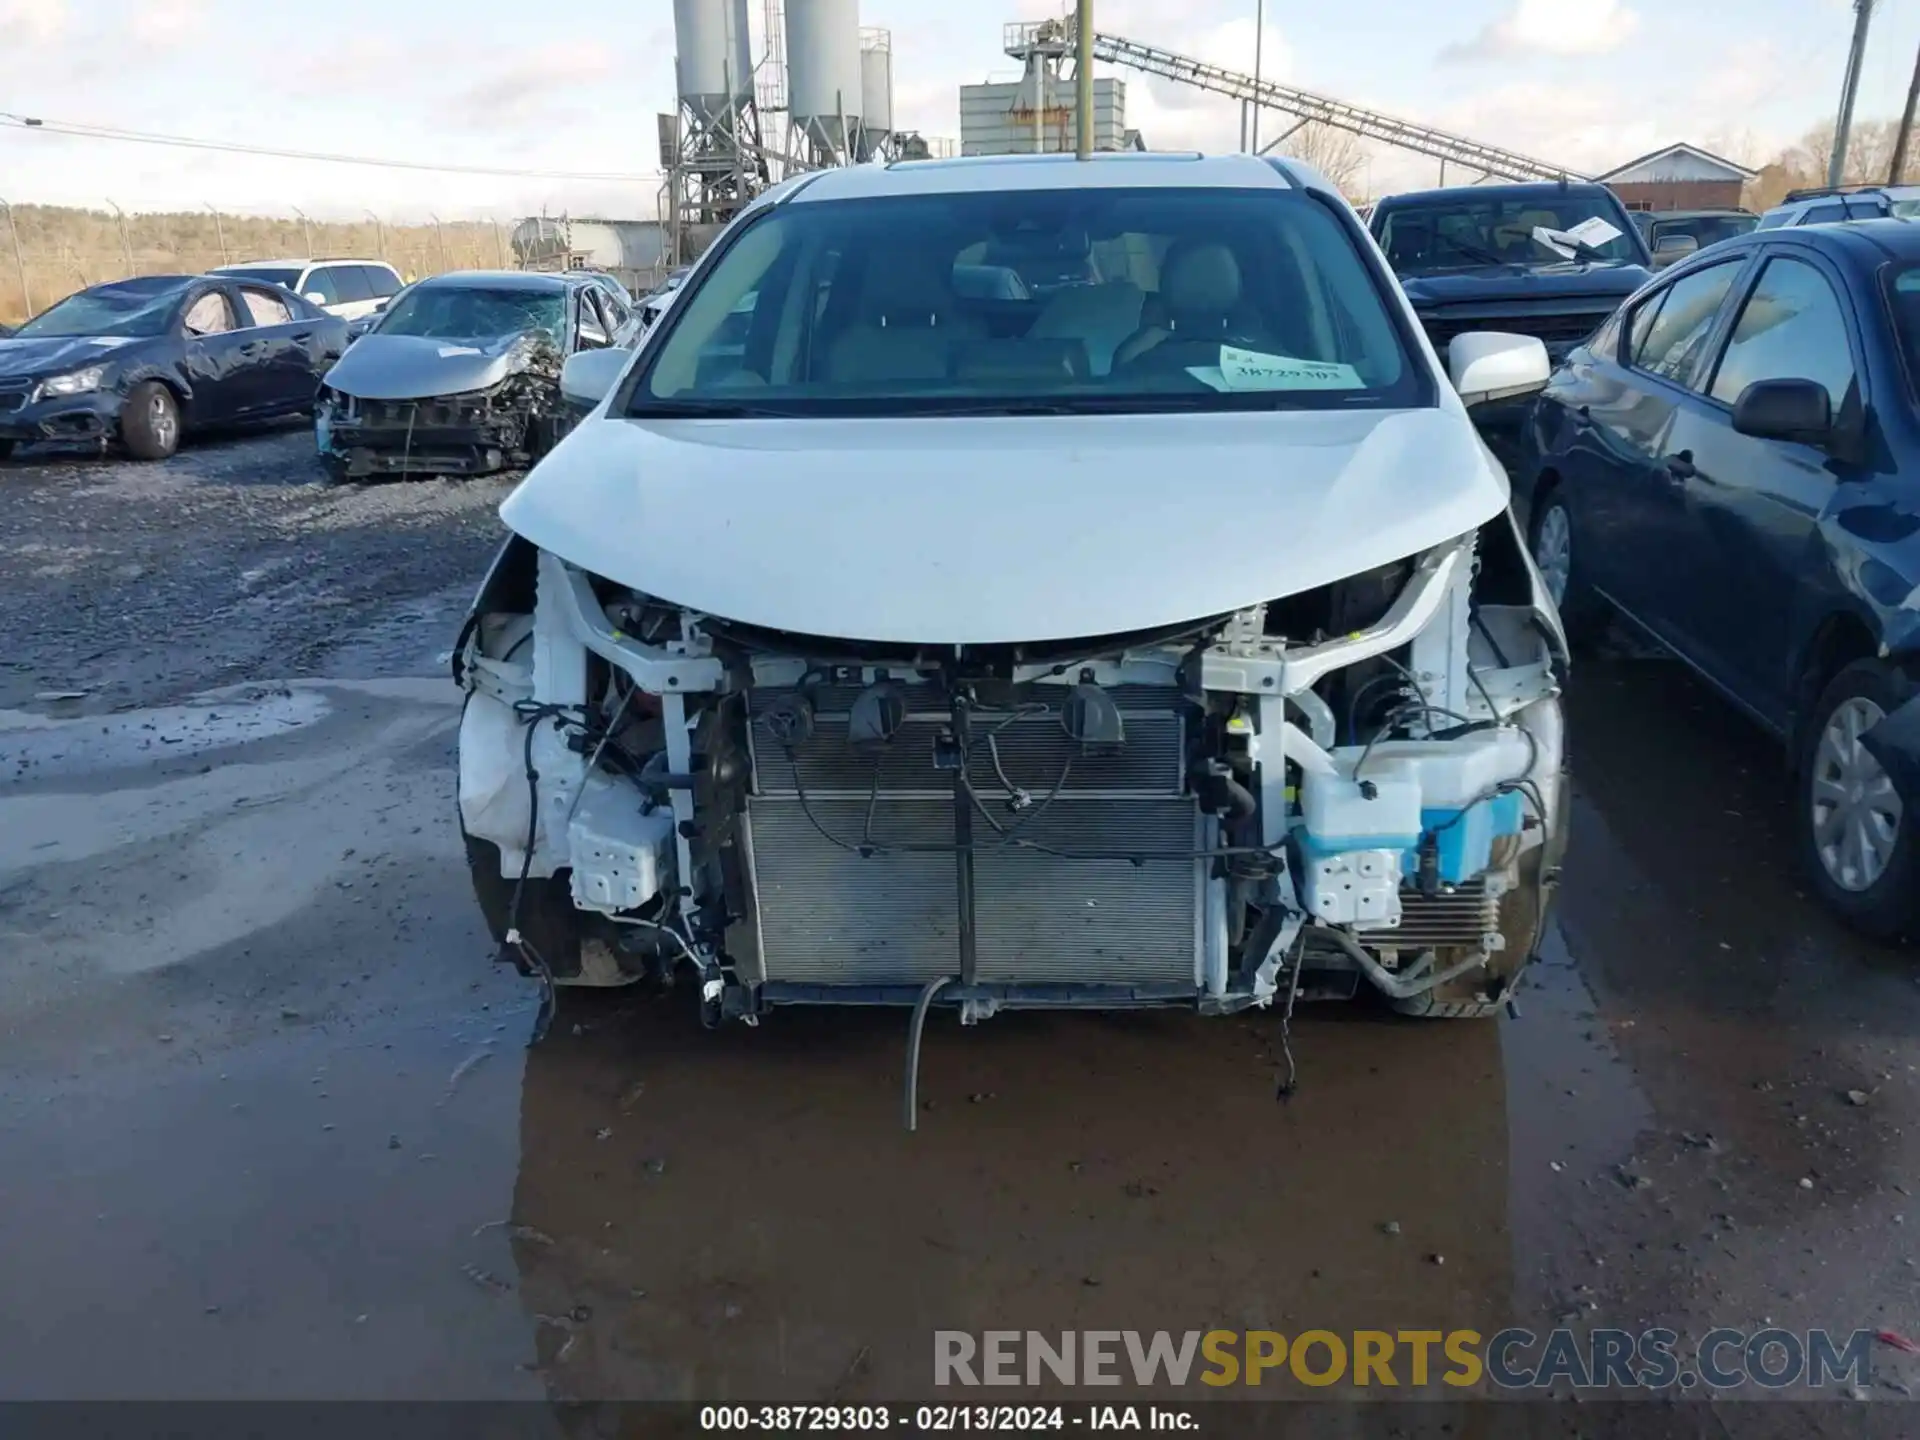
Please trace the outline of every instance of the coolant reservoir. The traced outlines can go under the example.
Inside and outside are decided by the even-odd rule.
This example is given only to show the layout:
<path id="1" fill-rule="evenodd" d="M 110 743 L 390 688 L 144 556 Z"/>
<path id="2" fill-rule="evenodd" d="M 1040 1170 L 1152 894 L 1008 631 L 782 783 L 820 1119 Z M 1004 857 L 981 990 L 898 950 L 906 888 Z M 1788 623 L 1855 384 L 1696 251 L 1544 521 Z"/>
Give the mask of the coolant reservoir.
<path id="1" fill-rule="evenodd" d="M 1421 830 L 1422 793 L 1418 781 L 1403 775 L 1380 773 L 1375 761 L 1370 759 L 1363 777 L 1365 784 L 1343 775 L 1307 771 L 1302 778 L 1301 794 L 1302 826 L 1301 843 L 1310 854 L 1325 855 L 1357 850 L 1407 849 L 1417 844 Z"/>
<path id="2" fill-rule="evenodd" d="M 1498 837 L 1520 833 L 1525 815 L 1519 793 L 1493 794 L 1498 788 L 1527 776 L 1533 753 L 1527 735 L 1513 727 L 1480 731 L 1445 741 L 1401 740 L 1377 744 L 1366 760 L 1364 775 L 1378 785 L 1389 779 L 1413 785 L 1420 794 L 1419 831 L 1433 839 L 1440 878 L 1449 883 L 1462 883 L 1482 873 L 1490 863 L 1492 842 Z M 1357 746 L 1335 752 L 1335 760 L 1345 769 L 1358 762 L 1362 752 Z"/>

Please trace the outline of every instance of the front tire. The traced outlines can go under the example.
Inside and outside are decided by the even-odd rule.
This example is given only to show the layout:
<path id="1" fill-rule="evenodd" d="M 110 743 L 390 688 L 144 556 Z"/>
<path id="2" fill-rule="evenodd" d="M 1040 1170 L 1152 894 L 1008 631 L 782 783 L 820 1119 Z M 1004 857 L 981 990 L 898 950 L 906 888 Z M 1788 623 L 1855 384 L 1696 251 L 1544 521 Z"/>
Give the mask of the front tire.
<path id="1" fill-rule="evenodd" d="M 1560 616 L 1570 644 L 1587 645 L 1604 635 L 1608 619 L 1605 601 L 1586 581 L 1577 545 L 1572 513 L 1561 487 L 1549 490 L 1534 507 L 1529 530 L 1529 550 Z"/>
<path id="2" fill-rule="evenodd" d="M 120 427 L 122 441 L 130 455 L 143 460 L 164 460 L 176 453 L 180 439 L 181 423 L 178 402 L 170 389 L 159 381 L 147 381 L 134 386 L 123 405 Z"/>
<path id="3" fill-rule="evenodd" d="M 1890 941 L 1920 935 L 1920 813 L 1904 804 L 1886 772 L 1860 742 L 1860 735 L 1912 698 L 1914 687 L 1901 673 L 1875 660 L 1860 660 L 1842 669 L 1825 688 L 1802 728 L 1794 772 L 1793 825 L 1802 863 L 1824 903 L 1850 926 L 1875 939 Z"/>

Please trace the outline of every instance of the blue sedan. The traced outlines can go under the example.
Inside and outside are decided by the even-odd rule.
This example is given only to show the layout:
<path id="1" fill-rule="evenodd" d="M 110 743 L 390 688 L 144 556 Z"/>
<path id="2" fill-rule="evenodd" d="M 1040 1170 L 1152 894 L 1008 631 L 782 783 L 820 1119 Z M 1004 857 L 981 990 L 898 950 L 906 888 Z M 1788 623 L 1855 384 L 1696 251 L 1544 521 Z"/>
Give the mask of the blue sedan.
<path id="1" fill-rule="evenodd" d="M 1531 413 L 1514 478 L 1535 558 L 1573 634 L 1591 634 L 1613 611 L 1648 633 L 1785 742 L 1793 763 L 1793 824 L 1806 867 L 1823 900 L 1854 926 L 1883 938 L 1920 936 L 1920 456 L 1920 224 L 1883 221 L 1760 231 L 1718 244 L 1646 285 L 1565 361 Z"/>

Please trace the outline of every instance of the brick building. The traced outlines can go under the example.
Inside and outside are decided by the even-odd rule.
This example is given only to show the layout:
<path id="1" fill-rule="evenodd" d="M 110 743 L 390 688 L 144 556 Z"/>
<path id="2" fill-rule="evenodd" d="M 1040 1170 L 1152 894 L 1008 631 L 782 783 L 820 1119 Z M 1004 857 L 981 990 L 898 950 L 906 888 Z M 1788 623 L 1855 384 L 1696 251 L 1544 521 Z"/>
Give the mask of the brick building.
<path id="1" fill-rule="evenodd" d="M 1595 179 L 1609 186 L 1629 209 L 1658 211 L 1739 208 L 1744 187 L 1758 173 L 1685 143 L 1672 145 L 1634 160 Z"/>

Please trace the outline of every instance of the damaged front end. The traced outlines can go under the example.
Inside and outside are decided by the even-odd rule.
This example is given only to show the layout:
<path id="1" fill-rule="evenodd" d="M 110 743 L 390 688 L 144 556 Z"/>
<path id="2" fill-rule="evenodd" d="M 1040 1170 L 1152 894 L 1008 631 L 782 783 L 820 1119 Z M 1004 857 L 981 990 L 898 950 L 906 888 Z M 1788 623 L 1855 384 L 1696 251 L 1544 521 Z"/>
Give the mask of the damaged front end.
<path id="1" fill-rule="evenodd" d="M 1004 1008 L 1190 1005 L 1211 1013 L 1375 989 L 1416 1014 L 1490 1014 L 1508 999 L 1543 935 L 1565 831 L 1564 640 L 1509 516 L 1503 512 L 1477 531 L 1373 571 L 1237 612 L 1151 632 L 1044 644 L 920 647 L 794 635 L 732 623 L 599 579 L 516 537 L 502 553 L 454 657 L 468 697 L 460 745 L 460 808 L 481 901 L 508 955 L 559 984 L 615 984 L 692 972 L 712 1023 L 795 1004 L 953 1005 L 970 1021 Z"/>
<path id="2" fill-rule="evenodd" d="M 381 363 L 384 337 L 373 335 L 362 338 L 327 378 L 316 403 L 316 442 L 319 455 L 343 479 L 415 474 L 479 475 L 532 464 L 561 437 L 568 413 L 561 400 L 558 383 L 562 359 L 558 349 L 545 335 L 524 335 L 505 347 L 492 368 L 501 375 L 478 388 L 433 392 L 433 375 L 413 379 L 418 357 L 407 353 L 394 359 L 410 368 L 397 383 Z M 440 346 L 464 360 L 470 347 Z"/>

